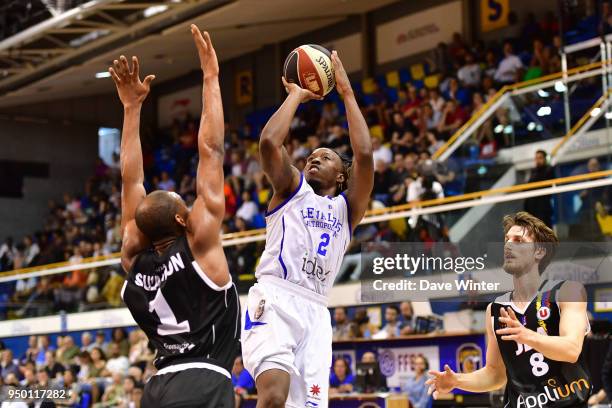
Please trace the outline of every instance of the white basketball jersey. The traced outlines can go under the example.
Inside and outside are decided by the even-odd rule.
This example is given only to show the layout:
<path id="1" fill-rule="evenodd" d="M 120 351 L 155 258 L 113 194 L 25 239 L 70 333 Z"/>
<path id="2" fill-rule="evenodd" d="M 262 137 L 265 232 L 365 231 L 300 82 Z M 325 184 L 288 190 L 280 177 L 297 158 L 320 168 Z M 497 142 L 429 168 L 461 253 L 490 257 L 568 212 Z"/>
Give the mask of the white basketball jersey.
<path id="1" fill-rule="evenodd" d="M 326 296 L 333 283 L 341 265 L 345 252 L 351 239 L 351 231 L 348 202 L 344 193 L 334 197 L 317 195 L 301 173 L 300 185 L 284 202 L 267 214 L 266 245 L 256 271 L 257 279 L 268 274 L 279 277 L 322 295 Z"/>

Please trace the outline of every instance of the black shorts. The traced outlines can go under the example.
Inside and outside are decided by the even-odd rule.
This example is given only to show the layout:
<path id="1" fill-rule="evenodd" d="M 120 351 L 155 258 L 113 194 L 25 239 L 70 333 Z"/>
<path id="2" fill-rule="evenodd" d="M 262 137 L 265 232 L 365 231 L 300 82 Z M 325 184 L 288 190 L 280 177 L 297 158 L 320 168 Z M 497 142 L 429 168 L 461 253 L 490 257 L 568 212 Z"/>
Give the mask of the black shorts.
<path id="1" fill-rule="evenodd" d="M 191 368 L 182 371 L 153 376 L 145 386 L 141 404 L 141 408 L 197 408 L 233 408 L 235 403 L 233 386 L 231 380 L 223 374 L 203 368 Z"/>

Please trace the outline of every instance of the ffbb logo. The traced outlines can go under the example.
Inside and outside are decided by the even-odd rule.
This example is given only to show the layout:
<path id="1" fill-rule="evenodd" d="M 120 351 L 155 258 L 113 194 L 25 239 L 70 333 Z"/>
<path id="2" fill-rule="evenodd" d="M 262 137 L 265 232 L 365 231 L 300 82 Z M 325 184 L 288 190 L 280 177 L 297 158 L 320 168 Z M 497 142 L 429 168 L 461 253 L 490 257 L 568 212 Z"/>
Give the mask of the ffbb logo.
<path id="1" fill-rule="evenodd" d="M 305 272 L 309 278 L 315 278 L 322 282 L 324 282 L 331 271 L 324 271 L 323 267 L 318 264 L 317 258 L 314 258 L 314 260 L 309 259 L 306 257 L 303 258 L 302 272 Z"/>

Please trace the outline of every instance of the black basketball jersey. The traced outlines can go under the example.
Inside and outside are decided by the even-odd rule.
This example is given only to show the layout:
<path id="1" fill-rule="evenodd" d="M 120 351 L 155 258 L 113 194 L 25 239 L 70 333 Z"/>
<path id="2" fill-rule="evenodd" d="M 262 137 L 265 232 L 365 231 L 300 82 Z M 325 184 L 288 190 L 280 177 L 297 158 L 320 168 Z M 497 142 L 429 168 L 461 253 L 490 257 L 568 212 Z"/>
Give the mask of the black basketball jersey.
<path id="1" fill-rule="evenodd" d="M 161 256 L 152 250 L 145 251 L 137 256 L 122 290 L 122 297 L 134 319 L 145 333 L 157 351 L 155 365 L 158 369 L 178 363 L 204 361 L 218 365 L 230 371 L 235 357 L 238 353 L 240 308 L 239 297 L 235 286 L 231 281 L 224 287 L 219 287 L 209 278 L 195 261 L 185 236 L 180 236 Z"/>
<path id="2" fill-rule="evenodd" d="M 586 407 L 592 386 L 589 374 L 584 363 L 582 353 L 576 363 L 572 363 L 550 360 L 532 348 L 514 341 L 502 340 L 501 335 L 495 334 L 501 355 L 506 367 L 507 382 L 504 398 L 504 407 L 519 408 Z M 559 336 L 560 310 L 556 300 L 556 294 L 564 282 L 544 281 L 538 290 L 536 296 L 522 312 L 512 302 L 512 296 L 510 292 L 498 297 L 491 305 L 492 320 L 494 331 L 505 327 L 499 320 L 501 307 L 512 307 L 517 317 L 525 327 L 544 335 Z"/>

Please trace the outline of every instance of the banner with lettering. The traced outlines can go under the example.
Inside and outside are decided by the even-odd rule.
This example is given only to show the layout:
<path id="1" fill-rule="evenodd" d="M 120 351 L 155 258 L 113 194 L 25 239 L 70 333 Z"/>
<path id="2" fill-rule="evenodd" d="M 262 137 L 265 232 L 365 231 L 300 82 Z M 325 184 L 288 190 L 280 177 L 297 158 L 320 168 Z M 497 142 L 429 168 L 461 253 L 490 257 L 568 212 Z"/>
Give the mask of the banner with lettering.
<path id="1" fill-rule="evenodd" d="M 449 42 L 455 32 L 462 33 L 462 8 L 461 1 L 456 1 L 439 6 L 434 7 L 379 25 L 376 30 L 377 64 L 388 62 L 429 50 L 435 48 L 439 42 Z"/>

